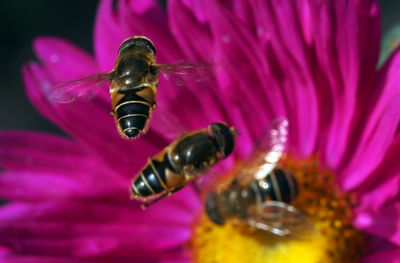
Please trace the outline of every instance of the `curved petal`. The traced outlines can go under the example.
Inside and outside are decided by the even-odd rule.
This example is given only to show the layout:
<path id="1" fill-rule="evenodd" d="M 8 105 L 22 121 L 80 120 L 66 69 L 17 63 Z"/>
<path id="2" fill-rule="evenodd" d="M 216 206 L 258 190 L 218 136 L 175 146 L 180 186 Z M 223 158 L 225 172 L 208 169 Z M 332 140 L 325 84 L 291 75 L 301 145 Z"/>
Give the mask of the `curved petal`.
<path id="1" fill-rule="evenodd" d="M 400 148 L 400 137 L 398 134 L 392 143 L 379 166 L 363 180 L 359 187 L 355 189 L 360 201 L 359 208 L 377 210 L 387 202 L 393 200 L 400 195 L 400 162 L 399 164 L 398 159 Z"/>
<path id="2" fill-rule="evenodd" d="M 394 250 L 382 251 L 384 252 L 375 253 L 368 255 L 364 257 L 359 261 L 362 263 L 374 263 L 378 262 L 381 263 L 399 263 L 400 261 L 400 249 L 392 249 Z"/>
<path id="3" fill-rule="evenodd" d="M 366 115 L 365 127 L 362 127 L 362 134 L 357 145 L 349 146 L 356 149 L 352 156 L 351 160 L 339 176 L 345 190 L 352 190 L 364 181 L 369 175 L 382 161 L 393 141 L 400 119 L 400 112 L 397 107 L 400 101 L 399 81 L 400 65 L 400 49 L 394 55 L 382 69 L 379 76 L 378 87 Z"/>
<path id="4" fill-rule="evenodd" d="M 400 246 L 400 231 L 399 227 L 400 223 L 400 202 L 396 200 L 392 202 L 389 202 L 375 211 L 373 210 L 368 210 L 358 211 L 356 208 L 356 215 L 353 224 L 359 229 L 371 235 L 381 237 L 386 239 Z"/>
<path id="5" fill-rule="evenodd" d="M 56 82 L 59 82 L 76 79 L 99 73 L 98 65 L 94 59 L 85 51 L 77 47 L 70 42 L 64 39 L 55 37 L 39 37 L 34 40 L 33 46 L 36 54 L 42 63 L 48 70 Z M 104 90 L 105 95 L 109 90 Z"/>
<path id="6" fill-rule="evenodd" d="M 92 165 L 94 161 L 93 157 L 89 155 L 87 151 L 83 149 L 75 142 L 70 139 L 58 136 L 33 132 L 13 131 L 4 131 L 0 133 L 0 164 L 4 169 L 16 171 L 56 171 L 60 172 L 65 171 L 67 172 L 83 170 Z"/>
<path id="7" fill-rule="evenodd" d="M 215 54 L 214 40 L 208 27 L 207 24 L 199 22 L 196 18 L 194 12 L 186 7 L 184 5 L 181 0 L 168 1 L 168 9 L 169 23 L 171 32 L 181 48 L 184 54 L 193 61 L 200 61 L 206 59 L 211 59 L 215 58 Z M 193 36 L 197 36 L 195 41 L 193 41 Z"/>
<path id="8" fill-rule="evenodd" d="M 326 138 L 327 144 L 320 145 L 326 162 L 330 167 L 336 169 L 342 165 L 352 153 L 355 147 L 348 146 L 350 143 L 355 145 L 361 136 L 354 134 L 360 131 L 360 116 L 364 115 L 367 98 L 373 89 L 376 78 L 375 70 L 379 49 L 380 28 L 379 23 L 380 15 L 377 1 L 364 1 L 359 4 L 349 1 L 324 1 L 316 5 L 315 14 L 316 18 L 314 30 L 316 55 L 318 60 L 320 76 L 324 80 L 319 88 L 329 88 L 332 100 L 323 100 L 331 109 L 331 113 L 326 112 L 324 116 L 325 123 L 324 128 L 329 125 L 323 138 Z"/>

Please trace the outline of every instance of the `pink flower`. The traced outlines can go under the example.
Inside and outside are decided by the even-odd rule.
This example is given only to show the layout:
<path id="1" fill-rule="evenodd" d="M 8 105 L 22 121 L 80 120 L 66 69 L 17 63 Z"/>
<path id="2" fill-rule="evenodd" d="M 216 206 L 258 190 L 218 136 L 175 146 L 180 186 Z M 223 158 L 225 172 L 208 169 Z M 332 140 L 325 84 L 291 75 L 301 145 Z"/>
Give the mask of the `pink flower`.
<path id="1" fill-rule="evenodd" d="M 223 3 L 215 1 L 170 0 L 166 11 L 154 0 L 119 1 L 117 9 L 112 9 L 112 0 L 105 0 L 100 3 L 95 30 L 95 58 L 65 40 L 52 37 L 40 37 L 33 44 L 40 63 L 31 62 L 24 67 L 23 74 L 28 96 L 39 112 L 63 129 L 69 138 L 32 132 L 0 132 L 0 164 L 4 169 L 0 177 L 0 198 L 8 200 L 0 209 L 0 260 L 5 262 L 187 262 L 191 260 L 189 247 L 197 243 L 198 234 L 194 234 L 203 205 L 198 193 L 191 185 L 142 212 L 139 203 L 129 200 L 130 181 L 150 156 L 155 154 L 169 143 L 165 130 L 174 130 L 161 122 L 163 114 L 176 117 L 189 130 L 205 127 L 214 121 L 223 121 L 241 130 L 233 158 L 223 161 L 217 169 L 222 172 L 232 167 L 235 161 L 244 158 L 269 122 L 278 116 L 286 116 L 290 122 L 289 152 L 294 163 L 311 158 L 333 174 L 341 192 L 355 194 L 359 203 L 351 212 L 354 217 L 352 224 L 366 235 L 365 251 L 358 254 L 363 262 L 400 262 L 400 210 L 399 193 L 400 187 L 399 144 L 400 55 L 397 49 L 381 69 L 376 69 L 380 37 L 380 15 L 377 0 L 227 1 Z M 204 82 L 202 88 L 191 86 L 180 88 L 165 80 L 161 80 L 157 96 L 157 106 L 148 134 L 132 142 L 122 140 L 109 113 L 111 105 L 107 88 L 102 89 L 93 100 L 60 104 L 47 98 L 53 83 L 74 79 L 112 69 L 120 42 L 134 35 L 147 35 L 156 45 L 158 62 L 194 61 L 220 57 L 225 63 L 216 73 L 216 77 Z"/>

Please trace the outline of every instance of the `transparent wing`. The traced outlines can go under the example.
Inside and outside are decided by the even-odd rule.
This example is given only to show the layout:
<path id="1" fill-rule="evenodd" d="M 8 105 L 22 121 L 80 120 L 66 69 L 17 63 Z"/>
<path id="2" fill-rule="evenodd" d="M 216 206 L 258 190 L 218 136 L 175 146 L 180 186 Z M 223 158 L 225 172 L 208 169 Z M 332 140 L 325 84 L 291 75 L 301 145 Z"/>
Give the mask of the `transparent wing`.
<path id="1" fill-rule="evenodd" d="M 240 180 L 261 179 L 267 176 L 275 167 L 284 152 L 288 134 L 288 126 L 289 124 L 287 119 L 282 117 L 283 118 L 278 118 L 272 121 L 262 135 L 256 142 L 252 152 L 249 158 L 243 162 L 243 164 L 237 169 L 238 173 L 236 177 Z"/>
<path id="2" fill-rule="evenodd" d="M 155 131 L 161 136 L 171 141 L 175 140 L 185 133 L 192 129 L 179 120 L 179 116 L 171 113 L 172 111 L 168 106 L 164 105 L 157 104 L 157 107 L 153 110 L 152 115 L 150 120 L 151 124 L 150 129 Z"/>
<path id="3" fill-rule="evenodd" d="M 209 61 L 200 61 L 198 62 L 188 62 L 165 64 L 159 64 L 154 66 L 159 70 L 161 76 L 167 80 L 174 82 L 175 85 L 180 86 L 187 86 L 188 82 L 192 83 L 201 82 L 205 81 L 213 77 L 216 73 L 216 68 L 220 63 Z"/>
<path id="4" fill-rule="evenodd" d="M 63 82 L 54 84 L 49 90 L 47 96 L 49 100 L 54 102 L 61 103 L 70 103 L 77 100 L 89 100 L 96 96 L 96 94 L 99 90 L 109 86 L 109 80 L 110 82 L 112 72 L 108 72 L 106 73 L 102 73 L 86 77 L 80 79 Z"/>
<path id="5" fill-rule="evenodd" d="M 312 221 L 308 217 L 305 213 L 303 213 L 287 203 L 275 201 L 266 201 L 261 209 L 255 208 L 249 211 L 249 217 L 246 222 L 251 226 L 261 230 L 269 232 L 279 236 L 296 236 L 301 237 L 300 233 L 314 228 Z"/>

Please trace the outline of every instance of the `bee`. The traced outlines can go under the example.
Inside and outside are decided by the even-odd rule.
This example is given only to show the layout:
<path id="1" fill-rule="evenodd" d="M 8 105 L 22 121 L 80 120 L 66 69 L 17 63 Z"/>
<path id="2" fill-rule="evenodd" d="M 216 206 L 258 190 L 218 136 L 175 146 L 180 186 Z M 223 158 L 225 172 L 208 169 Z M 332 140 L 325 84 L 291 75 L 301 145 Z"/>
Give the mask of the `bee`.
<path id="1" fill-rule="evenodd" d="M 233 127 L 229 127 L 223 123 L 213 123 L 206 129 L 202 129 L 187 133 L 183 135 L 156 155 L 148 160 L 147 164 L 143 168 L 133 179 L 131 189 L 132 191 L 131 198 L 143 201 L 154 198 L 152 201 L 143 206 L 146 207 L 165 196 L 173 193 L 181 189 L 190 182 L 206 173 L 210 168 L 221 160 L 229 156 L 234 149 L 235 143 L 235 137 L 237 132 Z"/>
<path id="2" fill-rule="evenodd" d="M 260 139 L 250 158 L 237 168 L 234 173 L 234 179 L 221 189 L 212 190 L 207 196 L 205 202 L 205 207 L 206 213 L 212 222 L 218 225 L 224 225 L 228 219 L 238 219 L 246 223 L 252 227 L 266 231 L 279 236 L 285 236 L 292 235 L 300 231 L 308 228 L 311 224 L 306 215 L 289 204 L 296 198 L 298 191 L 298 186 L 295 177 L 287 171 L 281 168 L 276 168 L 276 165 L 282 155 L 287 137 L 287 130 L 288 124 L 287 120 L 282 118 L 274 121 L 269 128 L 265 139 Z"/>
<path id="3" fill-rule="evenodd" d="M 111 97 L 112 108 L 111 113 L 114 117 L 117 128 L 121 136 L 126 139 L 134 139 L 146 132 L 152 112 L 156 106 L 156 96 L 159 83 L 158 75 L 161 71 L 167 74 L 173 74 L 181 76 L 187 74 L 192 74 L 200 76 L 202 70 L 207 72 L 209 64 L 205 62 L 197 63 L 156 64 L 156 50 L 154 45 L 151 40 L 143 36 L 135 36 L 126 40 L 120 45 L 117 58 L 114 67 L 112 71 L 91 76 L 77 80 L 62 83 L 55 85 L 51 94 L 51 100 L 63 103 L 68 103 L 73 101 L 78 98 L 88 98 L 92 97 L 99 85 L 105 81 L 109 82 L 109 90 Z M 86 84 L 83 90 L 81 84 Z"/>

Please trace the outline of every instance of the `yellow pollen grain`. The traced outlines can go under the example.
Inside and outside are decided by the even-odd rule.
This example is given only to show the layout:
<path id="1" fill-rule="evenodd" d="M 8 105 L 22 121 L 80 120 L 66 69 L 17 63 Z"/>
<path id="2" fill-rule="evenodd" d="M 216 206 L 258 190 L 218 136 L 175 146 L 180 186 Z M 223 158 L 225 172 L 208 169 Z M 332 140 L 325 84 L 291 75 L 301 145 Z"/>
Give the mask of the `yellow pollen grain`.
<path id="1" fill-rule="evenodd" d="M 320 168 L 316 157 L 305 160 L 298 160 L 286 156 L 279 166 L 288 170 L 294 175 L 299 187 L 299 194 L 292 204 L 301 211 L 307 214 L 314 225 L 314 228 L 295 236 L 289 237 L 279 237 L 267 232 L 250 228 L 245 222 L 229 220 L 224 226 L 218 226 L 211 222 L 205 214 L 200 215 L 193 229 L 193 234 L 189 246 L 193 262 L 204 263 L 220 263 L 224 262 L 231 263 L 241 262 L 286 263 L 299 263 L 303 262 L 312 263 L 345 263 L 356 262 L 363 252 L 364 235 L 351 225 L 352 217 L 352 208 L 357 204 L 354 196 L 341 192 L 335 182 L 333 174 Z"/>

